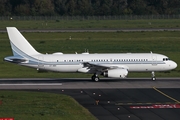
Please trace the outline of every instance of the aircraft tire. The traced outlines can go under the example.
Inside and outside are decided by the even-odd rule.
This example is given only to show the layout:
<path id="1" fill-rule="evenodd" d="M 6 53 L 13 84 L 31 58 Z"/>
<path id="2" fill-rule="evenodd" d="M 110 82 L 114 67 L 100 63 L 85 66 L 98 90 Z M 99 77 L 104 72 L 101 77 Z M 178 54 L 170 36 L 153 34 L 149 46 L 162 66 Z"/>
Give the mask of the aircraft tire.
<path id="1" fill-rule="evenodd" d="M 154 77 L 152 77 L 152 80 L 155 81 L 157 79 Z"/>
<path id="2" fill-rule="evenodd" d="M 90 78 L 94 81 L 97 82 L 99 81 L 99 77 L 98 77 L 94 75 Z"/>
<path id="3" fill-rule="evenodd" d="M 95 77 L 94 80 L 96 82 L 100 81 L 99 80 L 99 77 Z"/>

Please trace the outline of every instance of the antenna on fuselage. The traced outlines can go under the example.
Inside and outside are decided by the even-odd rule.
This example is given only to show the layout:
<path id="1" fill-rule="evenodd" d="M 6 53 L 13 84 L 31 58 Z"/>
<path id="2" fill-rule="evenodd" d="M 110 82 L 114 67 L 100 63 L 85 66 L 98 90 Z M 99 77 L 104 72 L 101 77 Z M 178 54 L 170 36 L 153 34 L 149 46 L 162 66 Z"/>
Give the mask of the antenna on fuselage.
<path id="1" fill-rule="evenodd" d="M 85 49 L 85 53 L 89 53 L 89 50 L 87 49 Z"/>
<path id="2" fill-rule="evenodd" d="M 84 53 L 81 54 L 89 54 L 88 48 L 87 50 L 86 48 Z"/>

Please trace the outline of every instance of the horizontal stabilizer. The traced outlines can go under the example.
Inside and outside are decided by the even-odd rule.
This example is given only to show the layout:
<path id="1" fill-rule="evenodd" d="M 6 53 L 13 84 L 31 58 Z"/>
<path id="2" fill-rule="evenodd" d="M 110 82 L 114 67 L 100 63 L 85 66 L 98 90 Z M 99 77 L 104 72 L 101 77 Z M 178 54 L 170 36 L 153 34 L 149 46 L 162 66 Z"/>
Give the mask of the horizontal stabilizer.
<path id="1" fill-rule="evenodd" d="M 15 63 L 24 63 L 28 61 L 27 59 L 14 56 L 9 56 L 11 57 L 6 57 L 5 56 L 4 61 Z"/>

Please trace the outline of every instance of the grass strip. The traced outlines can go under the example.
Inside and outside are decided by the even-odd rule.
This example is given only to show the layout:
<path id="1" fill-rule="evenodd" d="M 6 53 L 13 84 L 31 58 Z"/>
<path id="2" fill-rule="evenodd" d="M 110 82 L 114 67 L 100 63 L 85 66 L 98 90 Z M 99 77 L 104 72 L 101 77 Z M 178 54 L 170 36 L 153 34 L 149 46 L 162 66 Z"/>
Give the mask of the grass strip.
<path id="1" fill-rule="evenodd" d="M 68 96 L 59 94 L 48 93 L 36 92 L 15 91 L 14 91 L 0 91 L 0 117 L 5 118 L 9 117 L 13 117 L 16 120 L 50 120 L 48 119 L 55 120 L 96 120 L 96 119 L 88 110 L 84 108 L 72 98 Z"/>
<path id="2" fill-rule="evenodd" d="M 16 27 L 20 29 L 73 29 L 71 28 L 79 29 L 83 29 L 87 28 L 91 29 L 96 28 L 104 29 L 117 28 L 156 28 L 179 28 L 180 26 L 180 20 L 178 19 L 144 19 L 140 19 L 136 20 L 40 20 L 36 21 L 20 20 L 1 20 L 0 25 L 0 29 L 4 29 L 7 27 Z"/>

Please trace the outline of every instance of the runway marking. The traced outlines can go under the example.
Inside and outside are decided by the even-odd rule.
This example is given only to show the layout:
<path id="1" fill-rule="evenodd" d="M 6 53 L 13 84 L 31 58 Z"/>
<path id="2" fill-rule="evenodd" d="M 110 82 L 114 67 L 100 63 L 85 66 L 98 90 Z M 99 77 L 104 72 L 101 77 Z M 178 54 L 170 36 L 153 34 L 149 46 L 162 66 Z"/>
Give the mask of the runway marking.
<path id="1" fill-rule="evenodd" d="M 0 84 L 0 86 L 27 86 L 25 85 L 32 86 L 38 86 L 42 85 L 43 86 L 47 86 L 45 85 L 50 86 L 48 85 L 53 86 L 62 85 L 62 83 L 58 83 L 54 84 L 55 83 L 51 84 L 44 84 L 46 83 L 42 84 L 41 83 L 39 84 Z"/>
<path id="2" fill-rule="evenodd" d="M 153 89 L 166 97 L 174 101 L 179 104 L 180 104 L 180 101 L 177 100 L 166 94 L 159 90 L 155 87 L 153 87 Z"/>
<path id="3" fill-rule="evenodd" d="M 122 105 L 154 105 L 157 104 L 155 105 L 166 104 L 178 104 L 175 102 L 167 102 L 161 103 L 155 102 L 157 103 L 153 103 L 147 102 L 149 103 L 116 103 L 115 105 L 119 106 Z"/>
<path id="4" fill-rule="evenodd" d="M 157 109 L 170 108 L 174 108 L 179 109 L 180 107 L 180 101 L 177 100 L 159 90 L 155 87 L 153 87 L 154 90 L 166 97 L 174 101 L 175 102 L 165 102 L 163 103 L 159 102 L 153 103 L 149 102 L 145 103 L 139 102 L 141 103 L 129 103 L 131 102 L 127 103 L 117 103 L 114 105 L 126 105 L 130 106 L 131 109 Z"/>
<path id="5" fill-rule="evenodd" d="M 180 104 L 153 104 L 155 105 L 145 106 L 130 106 L 131 109 L 157 109 L 170 108 L 180 108 Z"/>

